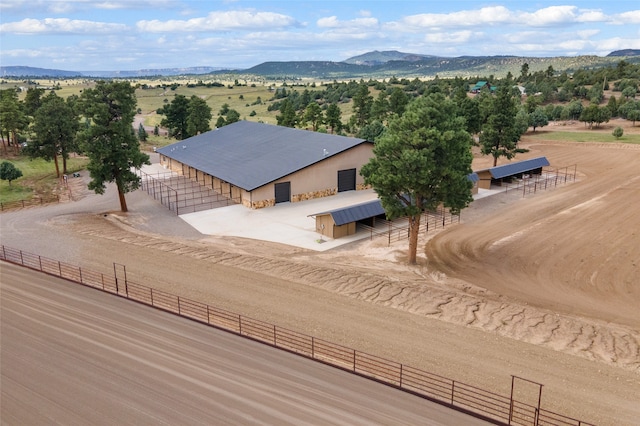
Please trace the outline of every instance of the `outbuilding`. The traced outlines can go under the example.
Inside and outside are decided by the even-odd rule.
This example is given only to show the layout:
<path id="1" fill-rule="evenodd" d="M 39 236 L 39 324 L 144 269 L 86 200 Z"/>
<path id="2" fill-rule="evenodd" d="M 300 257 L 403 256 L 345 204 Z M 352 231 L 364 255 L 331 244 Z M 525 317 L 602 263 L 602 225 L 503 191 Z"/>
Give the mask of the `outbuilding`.
<path id="1" fill-rule="evenodd" d="M 333 195 L 340 192 L 367 188 L 359 172 L 361 168 L 373 155 L 373 143 L 363 139 L 335 135 L 247 121 L 240 121 L 158 149 L 161 164 L 166 168 L 197 181 L 202 185 L 239 202 L 250 208 L 262 208 L 285 202 L 294 202 Z"/>
<path id="2" fill-rule="evenodd" d="M 357 204 L 314 214 L 316 222 L 316 232 L 320 233 L 321 235 L 336 239 L 342 237 L 355 234 L 357 230 L 357 223 L 361 221 L 368 221 L 370 226 L 375 226 L 375 218 L 385 216 L 385 211 L 379 199 Z"/>
<path id="3" fill-rule="evenodd" d="M 538 175 L 542 173 L 542 168 L 550 165 L 547 158 L 543 156 L 493 167 L 476 171 L 479 180 L 478 183 L 479 188 L 486 189 L 490 189 L 492 185 L 501 186 L 503 182 L 509 182 L 514 178 L 521 178 L 526 175 Z"/>

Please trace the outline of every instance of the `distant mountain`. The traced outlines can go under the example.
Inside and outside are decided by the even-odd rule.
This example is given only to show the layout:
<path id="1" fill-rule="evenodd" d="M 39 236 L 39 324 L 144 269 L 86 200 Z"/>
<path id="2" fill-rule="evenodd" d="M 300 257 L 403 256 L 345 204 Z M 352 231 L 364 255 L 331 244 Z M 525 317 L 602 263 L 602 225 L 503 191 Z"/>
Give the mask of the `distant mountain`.
<path id="1" fill-rule="evenodd" d="M 5 77 L 43 77 L 62 78 L 83 77 L 106 78 L 133 78 L 149 76 L 167 76 L 208 74 L 221 71 L 225 69 L 218 67 L 198 67 L 178 68 L 156 69 L 146 69 L 130 71 L 69 71 L 20 66 L 2 66 L 0 69 L 0 76 Z"/>
<path id="2" fill-rule="evenodd" d="M 595 56 L 551 57 L 482 56 L 443 57 L 406 53 L 395 51 L 375 51 L 353 57 L 341 62 L 327 61 L 316 61 L 266 62 L 244 70 L 234 70 L 210 67 L 169 68 L 165 69 L 147 69 L 132 71 L 66 71 L 18 66 L 10 66 L 0 67 L 0 77 L 35 77 L 66 78 L 78 77 L 89 78 L 131 78 L 190 75 L 247 74 L 273 79 L 294 79 L 305 78 L 328 79 L 382 78 L 449 77 L 461 77 L 466 78 L 495 76 L 502 77 L 508 74 L 519 75 L 523 64 L 528 64 L 530 72 L 545 71 L 550 67 L 557 72 L 571 73 L 579 69 L 613 66 L 623 58 L 630 63 L 640 63 L 640 50 L 627 49 L 611 52 L 607 57 Z"/>
<path id="3" fill-rule="evenodd" d="M 620 50 L 614 51 L 608 54 L 607 56 L 611 57 L 630 56 L 640 56 L 640 49 L 623 49 L 625 50 Z"/>
<path id="4" fill-rule="evenodd" d="M 435 58 L 435 56 L 399 52 L 397 51 L 373 51 L 357 56 L 348 59 L 341 62 L 357 65 L 367 65 L 371 66 L 383 64 L 392 61 L 404 61 L 413 62 L 423 60 L 429 58 Z"/>
<path id="5" fill-rule="evenodd" d="M 60 70 L 39 68 L 24 66 L 0 66 L 0 77 L 54 77 L 58 78 L 65 77 L 79 77 L 83 75 L 77 71 L 66 71 Z"/>

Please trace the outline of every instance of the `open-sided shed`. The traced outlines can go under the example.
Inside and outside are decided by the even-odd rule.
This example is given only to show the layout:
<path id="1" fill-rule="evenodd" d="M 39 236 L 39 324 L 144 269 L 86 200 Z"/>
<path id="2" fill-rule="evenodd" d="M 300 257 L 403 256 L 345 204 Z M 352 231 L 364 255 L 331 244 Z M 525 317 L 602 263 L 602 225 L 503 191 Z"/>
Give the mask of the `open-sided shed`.
<path id="1" fill-rule="evenodd" d="M 334 239 L 355 234 L 357 222 L 367 219 L 374 221 L 376 216 L 384 215 L 385 211 L 379 199 L 367 202 L 340 208 L 314 214 L 316 221 L 316 231 L 320 234 Z"/>
<path id="2" fill-rule="evenodd" d="M 514 178 L 521 178 L 525 175 L 532 175 L 541 174 L 543 167 L 549 166 L 550 164 L 547 158 L 543 156 L 493 167 L 476 171 L 479 180 L 478 183 L 479 188 L 490 189 L 492 185 L 501 185 L 503 181 L 510 181 Z"/>

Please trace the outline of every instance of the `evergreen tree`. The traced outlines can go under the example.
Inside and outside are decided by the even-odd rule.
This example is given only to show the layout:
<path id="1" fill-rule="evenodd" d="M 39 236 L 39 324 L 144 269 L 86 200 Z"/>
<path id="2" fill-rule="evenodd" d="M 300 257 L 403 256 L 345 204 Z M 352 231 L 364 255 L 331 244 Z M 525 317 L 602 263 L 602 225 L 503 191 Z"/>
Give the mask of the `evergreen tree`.
<path id="1" fill-rule="evenodd" d="M 139 188 L 140 178 L 132 169 L 137 169 L 146 164 L 150 164 L 149 156 L 140 151 L 138 141 L 134 134 L 132 126 L 136 110 L 135 88 L 125 81 L 119 82 L 98 81 L 95 88 L 85 90 L 81 97 L 81 104 L 82 114 L 91 120 L 92 124 L 81 134 L 84 150 L 89 158 L 88 168 L 92 179 L 88 186 L 92 190 L 99 194 L 104 194 L 107 182 L 116 182 L 121 209 L 124 213 L 128 210 L 124 194 Z"/>
<path id="2" fill-rule="evenodd" d="M 472 170 L 471 136 L 464 130 L 464 118 L 458 115 L 458 107 L 450 100 L 446 99 L 440 94 L 432 94 L 412 101 L 402 116 L 391 118 L 388 129 L 377 140 L 373 150 L 374 156 L 361 170 L 361 174 L 367 184 L 372 186 L 379 196 L 389 219 L 408 215 L 410 235 L 408 261 L 411 265 L 416 263 L 419 226 L 422 213 L 426 210 L 434 210 L 441 204 L 450 208 L 452 213 L 457 214 L 472 201 L 471 189 L 472 184 L 468 177 Z"/>
<path id="3" fill-rule="evenodd" d="M 53 91 L 42 99 L 41 105 L 35 113 L 33 127 L 35 135 L 34 140 L 25 148 L 25 152 L 32 158 L 42 158 L 48 161 L 54 160 L 57 178 L 61 175 L 58 159 L 60 155 L 63 160 L 63 174 L 67 174 L 66 161 L 71 153 L 77 151 L 77 139 L 76 135 L 79 128 L 79 118 L 71 106 Z"/>
<path id="4" fill-rule="evenodd" d="M 341 131 L 342 127 L 341 114 L 342 114 L 341 110 L 337 104 L 332 103 L 327 106 L 325 113 L 325 120 L 326 124 L 330 127 L 332 133 L 337 133 Z"/>
<path id="5" fill-rule="evenodd" d="M 148 134 L 142 122 L 139 125 L 137 133 L 138 139 L 142 142 L 143 142 L 147 141 L 148 137 Z"/>
<path id="6" fill-rule="evenodd" d="M 494 159 L 493 166 L 497 165 L 498 158 L 505 157 L 510 160 L 518 153 L 527 151 L 517 147 L 523 130 L 518 125 L 516 118 L 518 111 L 518 105 L 511 90 L 509 82 L 507 82 L 498 88 L 495 95 L 488 104 L 487 114 L 487 122 L 482 128 L 482 132 L 480 138 L 481 152 L 485 155 L 492 155 Z"/>
<path id="7" fill-rule="evenodd" d="M 207 104 L 205 100 L 194 95 L 190 99 L 187 108 L 187 134 L 191 137 L 211 130 L 210 123 L 212 116 L 211 109 Z"/>
<path id="8" fill-rule="evenodd" d="M 178 140 L 182 140 L 190 137 L 187 126 L 189 101 L 184 95 L 176 95 L 171 103 L 157 110 L 156 113 L 165 116 L 159 125 L 168 129 L 170 134 Z"/>

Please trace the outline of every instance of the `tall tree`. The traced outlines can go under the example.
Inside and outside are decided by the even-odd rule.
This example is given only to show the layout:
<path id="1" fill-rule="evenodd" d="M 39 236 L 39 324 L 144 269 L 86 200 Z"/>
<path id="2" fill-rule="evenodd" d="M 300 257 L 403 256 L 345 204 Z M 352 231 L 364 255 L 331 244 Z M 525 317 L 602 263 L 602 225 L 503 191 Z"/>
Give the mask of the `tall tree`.
<path id="1" fill-rule="evenodd" d="M 33 127 L 35 135 L 34 140 L 24 149 L 31 158 L 42 158 L 48 161 L 54 160 L 57 178 L 61 175 L 58 159 L 59 155 L 63 160 L 63 168 L 62 173 L 67 174 L 66 161 L 71 153 L 77 151 L 77 139 L 76 134 L 79 127 L 79 119 L 73 109 L 67 102 L 52 91 L 42 99 L 41 105 L 35 112 Z"/>
<path id="2" fill-rule="evenodd" d="M 36 112 L 42 104 L 43 101 L 42 98 L 46 89 L 40 88 L 29 88 L 26 93 L 24 100 L 24 110 L 26 114 L 30 116 L 34 116 Z"/>
<path id="3" fill-rule="evenodd" d="M 85 90 L 81 97 L 81 109 L 84 116 L 90 118 L 92 123 L 85 131 L 81 133 L 84 150 L 89 158 L 88 168 L 92 179 L 88 186 L 92 190 L 99 194 L 104 194 L 107 182 L 116 182 L 121 211 L 128 211 L 125 194 L 138 188 L 140 183 L 140 178 L 132 169 L 139 168 L 144 164 L 150 164 L 149 156 L 140 151 L 139 143 L 134 133 L 132 125 L 136 111 L 136 105 L 135 88 L 127 82 L 112 82 L 98 81 L 95 88 Z"/>
<path id="4" fill-rule="evenodd" d="M 13 145 L 16 153 L 20 152 L 20 148 L 18 135 L 22 132 L 26 130 L 29 124 L 29 117 L 25 114 L 23 103 L 19 101 L 17 92 L 14 89 L 0 90 L 0 129 L 4 152 L 6 153 L 8 146 Z"/>
<path id="5" fill-rule="evenodd" d="M 179 140 L 185 139 L 189 137 L 188 126 L 187 122 L 189 113 L 189 101 L 184 95 L 176 95 L 171 103 L 168 104 L 156 111 L 157 113 L 166 116 L 161 121 L 160 125 L 167 128 L 171 136 Z"/>
<path id="6" fill-rule="evenodd" d="M 481 152 L 485 155 L 492 155 L 494 159 L 493 164 L 495 167 L 499 158 L 504 156 L 508 159 L 512 159 L 518 153 L 527 151 L 517 147 L 521 136 L 521 130 L 516 120 L 516 116 L 518 112 L 518 105 L 513 95 L 509 82 L 498 87 L 495 96 L 488 105 L 487 114 L 487 121 L 482 128 L 482 132 L 480 138 Z"/>
<path id="7" fill-rule="evenodd" d="M 353 105 L 353 113 L 354 111 L 353 119 L 357 127 L 360 128 L 367 124 L 371 115 L 371 109 L 373 102 L 373 98 L 370 94 L 368 85 L 362 81 L 358 87 L 356 94 L 352 97 Z"/>
<path id="8" fill-rule="evenodd" d="M 471 189 L 472 184 L 468 177 L 472 170 L 471 136 L 464 130 L 464 118 L 458 115 L 458 109 L 454 102 L 437 93 L 417 99 L 409 104 L 404 114 L 400 117 L 391 117 L 388 129 L 377 139 L 373 150 L 374 156 L 362 169 L 361 173 L 366 183 L 372 186 L 380 198 L 388 217 L 392 218 L 409 216 L 409 244 L 408 263 L 416 264 L 418 238 L 421 215 L 426 210 L 434 210 L 442 204 L 456 214 L 472 201 Z"/>
<path id="9" fill-rule="evenodd" d="M 281 126 L 289 127 L 293 127 L 297 124 L 298 120 L 295 109 L 289 99 L 284 99 L 280 106 L 280 110 L 281 114 L 276 116 L 277 124 Z"/>
<path id="10" fill-rule="evenodd" d="M 319 126 L 323 124 L 324 118 L 322 110 L 318 103 L 312 100 L 307 106 L 302 116 L 301 123 L 305 123 L 303 124 L 306 125 L 306 123 L 311 123 L 313 131 L 317 131 Z"/>
<path id="11" fill-rule="evenodd" d="M 325 113 L 325 120 L 326 124 L 330 127 L 332 133 L 336 133 L 342 131 L 342 126 L 341 115 L 342 113 L 340 108 L 336 103 L 332 103 L 327 106 Z"/>
<path id="12" fill-rule="evenodd" d="M 187 110 L 187 132 L 191 137 L 211 130 L 210 123 L 212 116 L 211 109 L 205 100 L 194 95 L 190 98 Z"/>
<path id="13" fill-rule="evenodd" d="M 403 114 L 407 105 L 409 101 L 408 95 L 401 89 L 396 87 L 391 90 L 389 97 L 389 109 L 390 113 L 395 114 L 399 116 Z"/>

